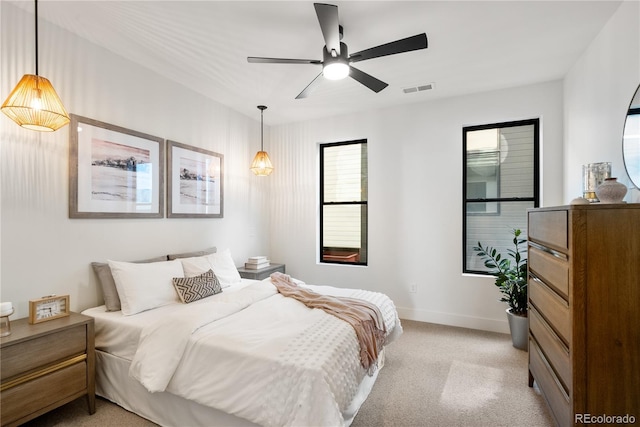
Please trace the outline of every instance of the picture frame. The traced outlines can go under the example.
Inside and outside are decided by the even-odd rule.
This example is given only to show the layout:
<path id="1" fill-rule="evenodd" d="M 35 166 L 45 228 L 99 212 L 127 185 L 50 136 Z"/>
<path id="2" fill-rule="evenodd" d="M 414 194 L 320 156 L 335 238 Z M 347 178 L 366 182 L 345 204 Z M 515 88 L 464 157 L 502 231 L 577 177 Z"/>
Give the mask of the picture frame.
<path id="1" fill-rule="evenodd" d="M 69 218 L 164 218 L 164 194 L 165 144 L 164 139 L 92 119 L 71 114 L 69 156 Z"/>
<path id="2" fill-rule="evenodd" d="M 167 171 L 168 189 L 167 218 L 223 218 L 224 210 L 224 155 L 219 153 L 173 141 L 167 140 Z"/>

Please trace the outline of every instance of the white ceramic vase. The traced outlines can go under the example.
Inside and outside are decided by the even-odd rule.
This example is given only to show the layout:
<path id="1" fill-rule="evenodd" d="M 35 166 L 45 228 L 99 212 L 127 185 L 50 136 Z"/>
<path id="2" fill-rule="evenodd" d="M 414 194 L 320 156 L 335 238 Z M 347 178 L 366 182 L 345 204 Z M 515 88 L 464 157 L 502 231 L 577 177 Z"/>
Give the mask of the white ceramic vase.
<path id="1" fill-rule="evenodd" d="M 627 192 L 627 187 L 623 184 L 617 182 L 617 178 L 606 178 L 605 181 L 596 188 L 596 195 L 601 203 L 622 203 L 625 196 Z"/>

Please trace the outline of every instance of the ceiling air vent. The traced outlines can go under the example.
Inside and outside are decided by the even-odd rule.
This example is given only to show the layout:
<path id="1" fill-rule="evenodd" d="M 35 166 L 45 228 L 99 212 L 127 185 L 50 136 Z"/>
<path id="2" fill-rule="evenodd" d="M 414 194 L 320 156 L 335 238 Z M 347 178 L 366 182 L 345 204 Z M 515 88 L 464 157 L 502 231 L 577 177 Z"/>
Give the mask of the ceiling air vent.
<path id="1" fill-rule="evenodd" d="M 430 90 L 434 88 L 434 83 L 430 83 L 428 84 L 412 87 L 408 87 L 403 89 L 403 92 L 407 94 L 412 93 L 414 93 L 422 91 Z"/>

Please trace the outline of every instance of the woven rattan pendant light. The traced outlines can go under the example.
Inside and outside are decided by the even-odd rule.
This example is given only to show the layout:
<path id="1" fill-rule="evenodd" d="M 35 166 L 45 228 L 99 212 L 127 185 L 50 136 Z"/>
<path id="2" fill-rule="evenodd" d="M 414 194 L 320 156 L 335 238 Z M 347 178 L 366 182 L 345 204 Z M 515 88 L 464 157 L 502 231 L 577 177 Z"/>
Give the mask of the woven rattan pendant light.
<path id="1" fill-rule="evenodd" d="M 54 131 L 69 123 L 70 118 L 55 90 L 48 79 L 38 75 L 38 1 L 35 0 L 35 74 L 25 74 L 7 98 L 0 109 L 10 118 L 19 125 L 25 128 L 38 131 Z"/>
<path id="2" fill-rule="evenodd" d="M 261 110 L 261 150 L 257 152 L 256 156 L 254 158 L 250 168 L 255 175 L 260 176 L 267 176 L 271 174 L 273 170 L 273 167 L 269 157 L 263 146 L 263 111 L 268 108 L 264 105 L 260 105 L 256 107 Z"/>

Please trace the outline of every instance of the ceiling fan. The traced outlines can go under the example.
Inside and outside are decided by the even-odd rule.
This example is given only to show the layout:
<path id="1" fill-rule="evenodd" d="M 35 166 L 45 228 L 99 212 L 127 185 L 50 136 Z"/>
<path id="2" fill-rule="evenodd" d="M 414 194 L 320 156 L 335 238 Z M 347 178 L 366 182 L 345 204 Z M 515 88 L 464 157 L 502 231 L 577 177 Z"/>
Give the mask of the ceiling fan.
<path id="1" fill-rule="evenodd" d="M 300 99 L 308 96 L 316 86 L 321 76 L 331 80 L 337 80 L 349 76 L 370 89 L 377 93 L 386 88 L 388 84 L 350 65 L 352 63 L 374 58 L 428 48 L 427 37 L 425 33 L 402 39 L 374 47 L 349 55 L 347 45 L 341 41 L 343 34 L 343 29 L 338 20 L 338 7 L 330 4 L 314 3 L 316 12 L 326 45 L 323 51 L 323 60 L 293 59 L 279 58 L 247 57 L 249 63 L 309 64 L 322 65 L 323 70 L 295 99 Z"/>

